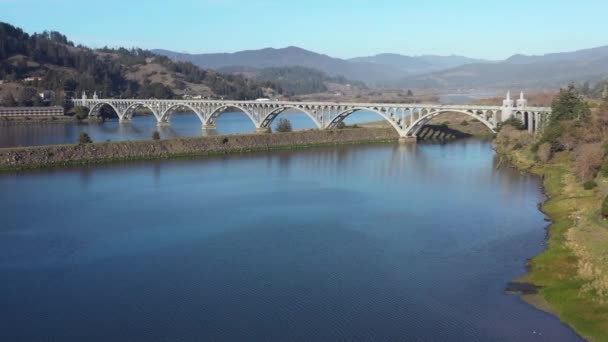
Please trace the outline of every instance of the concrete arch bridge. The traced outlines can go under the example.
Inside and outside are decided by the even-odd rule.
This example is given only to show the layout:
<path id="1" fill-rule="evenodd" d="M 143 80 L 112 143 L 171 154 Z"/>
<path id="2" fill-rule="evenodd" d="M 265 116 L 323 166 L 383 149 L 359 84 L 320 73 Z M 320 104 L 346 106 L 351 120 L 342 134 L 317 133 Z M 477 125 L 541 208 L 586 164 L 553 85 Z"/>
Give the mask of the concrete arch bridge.
<path id="1" fill-rule="evenodd" d="M 224 113 L 230 110 L 242 111 L 253 123 L 258 131 L 266 131 L 280 114 L 288 110 L 298 111 L 307 115 L 314 123 L 318 129 L 334 129 L 351 114 L 360 111 L 374 112 L 388 122 L 403 139 L 415 138 L 424 125 L 434 118 L 445 113 L 461 113 L 480 121 L 492 131 L 496 131 L 500 124 L 512 117 L 520 119 L 530 132 L 540 132 L 549 120 L 551 109 L 547 107 L 529 107 L 522 93 L 516 105 L 509 93 L 501 106 L 465 105 L 418 104 L 342 103 L 320 102 L 254 101 L 211 100 L 168 100 L 146 99 L 99 99 L 96 94 L 89 100 L 84 92 L 82 98 L 71 100 L 74 105 L 88 107 L 90 117 L 97 116 L 102 106 L 109 106 L 115 111 L 121 122 L 130 121 L 136 109 L 143 107 L 151 111 L 159 125 L 169 125 L 172 114 L 181 109 L 185 109 L 194 112 L 201 122 L 203 129 L 214 129 L 218 118 Z"/>

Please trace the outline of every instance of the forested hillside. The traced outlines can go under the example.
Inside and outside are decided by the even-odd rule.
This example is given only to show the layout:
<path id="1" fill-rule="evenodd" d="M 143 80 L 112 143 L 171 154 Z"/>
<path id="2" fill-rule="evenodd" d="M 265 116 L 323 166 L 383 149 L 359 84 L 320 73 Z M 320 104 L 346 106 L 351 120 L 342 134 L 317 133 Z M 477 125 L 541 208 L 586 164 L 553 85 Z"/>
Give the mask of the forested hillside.
<path id="1" fill-rule="evenodd" d="M 212 71 L 203 70 L 187 62 L 175 62 L 164 56 L 160 56 L 146 50 L 138 49 L 90 49 L 83 46 L 76 46 L 64 35 L 58 32 L 46 32 L 29 35 L 19 28 L 0 22 L 0 89 L 3 105 L 38 105 L 47 104 L 37 94 L 44 90 L 52 91 L 54 95 L 53 104 L 61 104 L 66 96 L 73 96 L 84 91 L 97 91 L 100 95 L 110 97 L 139 97 L 172 98 L 182 94 L 188 94 L 239 99 L 251 99 L 264 96 L 276 87 L 268 82 L 262 84 L 238 75 L 226 75 Z"/>
<path id="2" fill-rule="evenodd" d="M 289 96 L 329 92 L 331 84 L 341 85 L 358 89 L 367 89 L 366 85 L 361 81 L 349 80 L 342 76 L 331 76 L 319 70 L 300 66 L 287 66 L 285 67 L 272 67 L 260 69 L 249 67 L 229 67 L 220 69 L 221 72 L 243 75 L 243 76 L 254 79 L 264 84 L 274 84 L 284 94 Z"/>

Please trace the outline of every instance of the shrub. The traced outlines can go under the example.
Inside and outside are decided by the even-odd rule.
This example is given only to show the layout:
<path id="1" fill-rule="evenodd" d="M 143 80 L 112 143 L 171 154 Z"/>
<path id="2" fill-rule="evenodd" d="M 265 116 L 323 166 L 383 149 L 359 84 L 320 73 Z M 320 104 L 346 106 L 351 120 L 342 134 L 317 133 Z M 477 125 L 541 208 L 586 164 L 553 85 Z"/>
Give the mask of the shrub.
<path id="1" fill-rule="evenodd" d="M 601 210 L 601 214 L 604 218 L 608 218 L 608 195 L 604 200 L 602 204 Z"/>
<path id="2" fill-rule="evenodd" d="M 521 148 L 530 145 L 534 139 L 533 135 L 526 131 L 520 131 L 509 125 L 501 129 L 496 139 L 496 145 L 505 148 L 512 148 L 516 147 Z"/>
<path id="3" fill-rule="evenodd" d="M 604 177 L 608 177 L 608 161 L 604 161 L 600 169 L 600 174 Z"/>
<path id="4" fill-rule="evenodd" d="M 161 139 L 160 134 L 158 131 L 154 131 L 152 135 L 152 139 L 155 140 L 159 140 Z"/>
<path id="5" fill-rule="evenodd" d="M 461 126 L 468 126 L 469 124 L 467 120 L 463 120 L 461 123 Z"/>
<path id="6" fill-rule="evenodd" d="M 591 143 L 589 144 L 584 144 L 578 147 L 577 148 L 574 153 L 575 157 L 575 171 L 580 180 L 588 180 L 595 177 L 596 174 L 602 164 L 604 155 L 604 151 L 600 143 Z"/>
<path id="7" fill-rule="evenodd" d="M 92 140 L 89 135 L 85 132 L 81 132 L 79 136 L 79 144 L 87 144 L 92 143 Z"/>
<path id="8" fill-rule="evenodd" d="M 518 150 L 523 148 L 523 147 L 522 143 L 518 142 L 513 146 L 514 151 L 515 150 Z"/>
<path id="9" fill-rule="evenodd" d="M 340 121 L 336 126 L 337 129 L 344 129 L 346 126 L 344 122 L 342 121 Z"/>
<path id="10" fill-rule="evenodd" d="M 522 121 L 514 117 L 512 117 L 499 124 L 499 129 L 501 129 L 506 126 L 510 126 L 518 130 L 524 130 L 525 128 L 525 126 Z M 475 119 L 475 120 L 479 121 L 476 119 Z"/>
<path id="11" fill-rule="evenodd" d="M 553 152 L 560 151 L 564 148 L 563 147 L 560 142 L 560 138 L 561 138 L 565 131 L 565 127 L 560 124 L 551 125 L 545 129 L 542 137 L 539 143 L 549 143 Z"/>
<path id="12" fill-rule="evenodd" d="M 448 126 L 450 122 L 448 121 L 444 121 L 440 123 L 440 127 L 441 126 L 447 127 Z"/>
<path id="13" fill-rule="evenodd" d="M 74 106 L 74 111 L 75 115 L 78 120 L 82 120 L 87 118 L 89 112 L 87 108 L 82 106 L 76 106 L 75 108 Z"/>
<path id="14" fill-rule="evenodd" d="M 277 132 L 290 132 L 292 131 L 292 127 L 290 122 L 288 119 L 282 118 L 280 118 L 276 128 Z"/>
<path id="15" fill-rule="evenodd" d="M 548 143 L 543 143 L 538 146 L 538 148 L 536 154 L 537 154 L 537 158 L 540 162 L 545 163 L 549 161 L 551 159 L 552 155 L 551 145 Z"/>
<path id="16" fill-rule="evenodd" d="M 589 180 L 585 182 L 584 182 L 583 186 L 585 190 L 589 190 L 593 189 L 597 187 L 597 183 L 593 180 Z"/>
<path id="17" fill-rule="evenodd" d="M 356 124 L 355 124 L 351 127 L 354 128 L 358 128 L 360 127 Z"/>

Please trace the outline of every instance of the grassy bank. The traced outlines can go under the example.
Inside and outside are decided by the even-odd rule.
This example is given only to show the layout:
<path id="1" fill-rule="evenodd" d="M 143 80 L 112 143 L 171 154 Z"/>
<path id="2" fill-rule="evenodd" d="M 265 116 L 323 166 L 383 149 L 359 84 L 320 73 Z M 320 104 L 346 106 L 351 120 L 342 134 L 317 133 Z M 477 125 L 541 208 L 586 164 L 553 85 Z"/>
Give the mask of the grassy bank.
<path id="1" fill-rule="evenodd" d="M 398 136 L 392 128 L 385 129 L 366 129 L 327 131 L 302 131 L 289 133 L 269 134 L 257 134 L 214 136 L 193 138 L 178 138 L 161 140 L 113 142 L 76 145 L 57 145 L 8 148 L 0 149 L 0 171 L 12 171 L 63 166 L 100 164 L 116 162 L 168 159 L 180 159 L 222 155 L 236 153 L 248 153 L 278 150 L 292 150 L 334 145 L 384 143 L 397 141 Z"/>
<path id="2" fill-rule="evenodd" d="M 501 143 L 500 133 L 496 148 L 501 155 L 519 169 L 529 171 L 543 177 L 543 183 L 548 199 L 542 206 L 542 210 L 553 222 L 549 228 L 547 249 L 530 261 L 530 272 L 517 281 L 531 283 L 540 287 L 538 294 L 524 296 L 525 300 L 539 308 L 554 314 L 588 340 L 595 341 L 608 341 L 608 223 L 600 216 L 599 211 L 607 186 L 608 181 L 599 175 L 597 181 L 601 187 L 585 190 L 573 171 L 573 160 L 570 152 L 560 152 L 547 162 L 539 162 L 529 147 L 523 147 Z"/>

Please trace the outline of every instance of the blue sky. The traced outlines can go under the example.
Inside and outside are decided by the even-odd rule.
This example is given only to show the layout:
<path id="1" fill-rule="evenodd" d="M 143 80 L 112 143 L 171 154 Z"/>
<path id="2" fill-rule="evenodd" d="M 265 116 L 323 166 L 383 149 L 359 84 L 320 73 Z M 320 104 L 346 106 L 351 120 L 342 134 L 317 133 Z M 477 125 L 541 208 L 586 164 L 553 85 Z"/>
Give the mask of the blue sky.
<path id="1" fill-rule="evenodd" d="M 503 1 L 461 0 L 385 0 L 304 0 L 300 1 L 278 0 L 228 0 L 170 1 L 108 0 L 94 1 L 54 0 L 0 0 L 0 20 L 21 27 L 29 33 L 45 30 L 59 30 L 77 43 L 94 47 L 113 46 L 160 48 L 193 53 L 227 52 L 268 47 L 283 47 L 293 45 L 334 56 L 344 58 L 391 52 L 413 55 L 430 54 L 455 54 L 491 59 L 503 59 L 515 53 L 536 54 L 565 51 L 608 45 L 607 0 L 507 0 Z"/>

